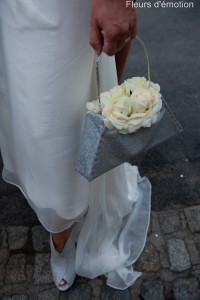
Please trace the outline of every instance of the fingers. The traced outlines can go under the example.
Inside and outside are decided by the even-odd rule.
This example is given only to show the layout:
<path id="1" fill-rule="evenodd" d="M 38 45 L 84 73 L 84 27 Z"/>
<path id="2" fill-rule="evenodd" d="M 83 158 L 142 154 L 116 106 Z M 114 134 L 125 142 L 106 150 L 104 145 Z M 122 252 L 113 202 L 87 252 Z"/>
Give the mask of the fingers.
<path id="1" fill-rule="evenodd" d="M 105 33 L 103 29 L 104 45 L 102 50 L 108 55 L 111 56 L 113 55 L 125 46 L 127 38 L 131 37 L 130 36 L 129 31 L 129 24 L 125 24 L 125 26 L 120 28 L 116 26 L 112 28 L 111 26 Z"/>
<path id="2" fill-rule="evenodd" d="M 93 48 L 98 56 L 101 54 L 103 47 L 104 42 L 103 40 L 103 36 L 101 30 L 97 25 L 97 24 L 93 22 L 92 24 L 91 22 L 90 31 L 90 44 Z"/>
<path id="3" fill-rule="evenodd" d="M 129 37 L 134 39 L 136 35 L 136 14 L 134 9 L 128 10 L 123 6 L 121 1 L 108 1 L 105 6 L 105 1 L 97 0 L 93 0 L 93 5 L 90 24 L 90 44 L 94 49 L 97 55 L 100 55 L 103 50 L 107 55 L 112 56 L 122 49 L 129 41 Z"/>
<path id="4" fill-rule="evenodd" d="M 110 56 L 114 55 L 117 51 L 118 43 L 117 45 L 117 40 L 115 38 L 109 37 L 108 37 L 104 35 L 104 43 L 102 51 L 106 53 L 106 54 Z"/>
<path id="5" fill-rule="evenodd" d="M 134 27 L 132 31 L 130 29 L 130 33 L 129 36 L 123 36 L 123 38 L 117 39 L 118 36 L 114 37 L 116 36 L 110 37 L 112 36 L 106 36 L 101 30 L 97 28 L 91 27 L 90 36 L 90 44 L 94 49 L 97 55 L 100 55 L 102 51 L 103 52 L 105 53 L 109 56 L 112 56 L 119 51 L 133 38 L 135 38 L 136 34 L 136 30 Z"/>
<path id="6" fill-rule="evenodd" d="M 104 45 L 102 51 L 106 53 L 106 54 L 110 56 L 114 55 L 122 49 L 126 44 L 130 42 L 132 38 L 131 33 L 128 37 L 124 37 L 120 39 L 116 40 L 117 39 L 108 39 L 104 38 Z"/>
<path id="7" fill-rule="evenodd" d="M 122 39 L 124 40 L 118 40 L 117 45 L 117 51 L 115 52 L 118 52 L 126 46 L 131 40 L 131 36 L 129 36 L 126 40 Z"/>
<path id="8" fill-rule="evenodd" d="M 134 39 L 136 37 L 137 33 L 137 18 L 136 14 L 132 16 L 132 22 L 131 20 L 129 29 L 131 38 Z"/>

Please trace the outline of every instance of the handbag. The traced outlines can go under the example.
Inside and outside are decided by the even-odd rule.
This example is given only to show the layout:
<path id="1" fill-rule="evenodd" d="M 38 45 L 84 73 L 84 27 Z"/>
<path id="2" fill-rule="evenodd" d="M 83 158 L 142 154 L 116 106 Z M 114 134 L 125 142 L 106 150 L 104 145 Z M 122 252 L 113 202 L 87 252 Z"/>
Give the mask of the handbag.
<path id="1" fill-rule="evenodd" d="M 177 120 L 163 97 L 162 98 L 162 107 L 155 123 L 150 126 L 152 127 L 140 128 L 137 132 L 124 134 L 115 129 L 113 130 L 107 128 L 104 123 L 105 117 L 98 113 L 89 111 L 87 112 L 85 125 L 81 137 L 80 146 L 76 160 L 76 164 L 75 169 L 90 182 L 97 177 L 114 168 L 126 162 L 132 163 L 137 156 L 143 154 L 143 153 L 183 131 L 183 130 L 180 124 Z M 99 66 L 99 57 L 96 58 L 96 73 L 98 92 L 99 106 L 100 104 L 100 89 Z M 146 48 L 142 40 L 137 35 L 137 38 L 140 42 L 144 50 L 147 59 L 148 67 L 148 77 L 150 82 L 150 71 L 148 55 Z"/>

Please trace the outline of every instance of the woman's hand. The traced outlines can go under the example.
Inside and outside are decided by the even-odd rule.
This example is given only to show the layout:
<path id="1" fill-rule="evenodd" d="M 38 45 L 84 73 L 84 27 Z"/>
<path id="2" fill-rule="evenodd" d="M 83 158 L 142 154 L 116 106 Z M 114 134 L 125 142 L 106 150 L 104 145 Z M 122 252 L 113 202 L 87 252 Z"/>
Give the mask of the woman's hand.
<path id="1" fill-rule="evenodd" d="M 126 7 L 126 0 L 92 0 L 92 9 L 90 27 L 90 44 L 94 49 L 97 55 L 100 55 L 102 51 L 110 56 L 114 55 L 123 48 L 128 40 L 136 36 L 136 15 L 135 8 L 130 7 Z"/>

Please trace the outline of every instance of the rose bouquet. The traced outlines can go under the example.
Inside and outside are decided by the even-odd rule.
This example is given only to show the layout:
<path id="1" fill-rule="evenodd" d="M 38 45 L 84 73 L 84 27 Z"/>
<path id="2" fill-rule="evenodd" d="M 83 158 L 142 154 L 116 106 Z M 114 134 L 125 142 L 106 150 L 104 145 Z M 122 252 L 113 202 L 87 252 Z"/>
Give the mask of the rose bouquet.
<path id="1" fill-rule="evenodd" d="M 88 110 L 97 113 L 101 113 L 101 115 L 105 117 L 104 119 L 104 123 L 107 128 L 111 130 L 114 129 L 118 130 L 121 134 L 133 133 L 142 127 L 149 127 L 156 122 L 162 106 L 162 101 L 160 91 L 160 86 L 151 82 L 146 80 L 145 77 L 133 77 L 133 78 L 126 80 L 123 84 L 115 86 L 107 92 L 101 93 L 100 100 L 101 98 L 101 108 L 100 110 L 99 99 L 87 102 L 86 106 Z"/>
<path id="2" fill-rule="evenodd" d="M 160 86 L 150 81 L 150 74 L 148 56 L 146 50 L 142 41 L 138 38 L 142 44 L 147 58 L 148 66 L 148 81 L 143 77 L 134 77 L 126 80 L 120 85 L 118 85 L 106 92 L 100 93 L 99 66 L 99 56 L 96 61 L 96 69 L 98 93 L 98 99 L 87 103 L 86 106 L 88 110 L 84 127 L 80 142 L 80 148 L 77 156 L 76 165 L 76 170 L 89 181 L 112 169 L 125 162 L 133 163 L 133 159 L 142 153 L 182 131 L 182 128 L 169 108 L 166 102 L 162 97 L 160 91 Z"/>

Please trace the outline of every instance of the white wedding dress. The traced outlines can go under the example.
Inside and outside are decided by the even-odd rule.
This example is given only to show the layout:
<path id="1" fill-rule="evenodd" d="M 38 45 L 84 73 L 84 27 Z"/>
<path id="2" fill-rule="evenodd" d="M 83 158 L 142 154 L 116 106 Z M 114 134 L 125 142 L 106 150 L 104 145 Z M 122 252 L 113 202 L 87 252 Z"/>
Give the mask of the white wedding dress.
<path id="1" fill-rule="evenodd" d="M 76 222 L 74 228 L 77 240 L 76 271 L 80 276 L 91 278 L 104 274 L 107 276 L 107 284 L 118 289 L 124 289 L 130 286 L 142 273 L 133 270 L 132 265 L 140 255 L 145 245 L 150 218 L 151 185 L 146 177 L 141 178 L 136 167 L 126 163 L 89 182 L 75 171 L 75 162 L 86 114 L 86 102 L 95 99 L 97 95 L 95 72 L 95 53 L 89 43 L 89 32 L 91 5 L 91 0 L 75 0 L 71 1 L 63 0 L 0 0 L 0 146 L 4 165 L 2 175 L 5 181 L 17 186 L 25 196 L 29 204 L 35 211 L 40 221 L 48 231 L 57 232 L 64 230 Z M 103 53 L 100 60 L 101 91 L 105 91 L 117 84 L 116 66 L 114 56 L 110 57 Z"/>

